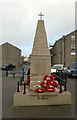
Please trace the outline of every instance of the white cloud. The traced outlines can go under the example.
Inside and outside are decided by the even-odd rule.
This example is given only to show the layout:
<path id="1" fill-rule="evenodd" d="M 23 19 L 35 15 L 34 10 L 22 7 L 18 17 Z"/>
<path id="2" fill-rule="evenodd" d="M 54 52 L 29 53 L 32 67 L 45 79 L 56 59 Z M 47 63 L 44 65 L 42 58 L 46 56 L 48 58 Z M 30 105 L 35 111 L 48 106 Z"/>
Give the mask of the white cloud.
<path id="1" fill-rule="evenodd" d="M 2 27 L 2 29 L 0 29 L 0 42 L 1 44 L 7 41 L 11 43 L 16 45 L 18 47 L 22 49 L 22 53 L 24 54 L 26 50 L 26 55 L 29 55 L 31 51 L 33 44 L 34 37 L 37 24 L 38 16 L 37 16 L 40 11 L 42 11 L 43 12 L 45 16 L 44 15 L 45 26 L 47 34 L 48 41 L 53 42 L 64 34 L 66 34 L 69 32 L 73 31 L 75 27 L 75 2 L 76 0 L 40 0 L 3 0 L 5 1 L 0 1 L 0 23 Z"/>

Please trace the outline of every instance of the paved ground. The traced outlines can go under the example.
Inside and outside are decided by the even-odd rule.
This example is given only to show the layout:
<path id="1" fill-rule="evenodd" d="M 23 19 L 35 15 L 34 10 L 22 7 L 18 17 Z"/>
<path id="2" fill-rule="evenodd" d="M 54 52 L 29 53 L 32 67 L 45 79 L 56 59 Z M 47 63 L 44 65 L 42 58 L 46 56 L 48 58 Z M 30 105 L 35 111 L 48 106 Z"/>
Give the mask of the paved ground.
<path id="1" fill-rule="evenodd" d="M 11 76 L 7 77 L 3 77 L 2 82 L 3 86 L 2 87 L 2 103 L 3 101 L 2 106 L 2 114 L 3 118 L 74 118 L 75 116 L 75 79 L 68 79 L 68 89 L 72 94 L 72 105 L 60 106 L 47 106 L 31 107 L 17 108 L 13 108 L 12 105 L 13 99 L 13 95 L 15 92 L 16 88 L 16 84 L 17 82 L 20 78 L 20 76 L 18 75 L 14 78 Z"/>

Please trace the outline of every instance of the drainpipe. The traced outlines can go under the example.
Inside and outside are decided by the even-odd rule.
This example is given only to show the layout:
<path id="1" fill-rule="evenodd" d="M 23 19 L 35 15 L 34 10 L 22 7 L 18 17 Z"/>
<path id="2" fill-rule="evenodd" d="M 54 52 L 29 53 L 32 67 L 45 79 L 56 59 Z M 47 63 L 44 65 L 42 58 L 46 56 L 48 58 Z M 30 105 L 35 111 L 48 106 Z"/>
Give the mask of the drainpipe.
<path id="1" fill-rule="evenodd" d="M 64 65 L 66 65 L 66 38 L 64 36 Z"/>

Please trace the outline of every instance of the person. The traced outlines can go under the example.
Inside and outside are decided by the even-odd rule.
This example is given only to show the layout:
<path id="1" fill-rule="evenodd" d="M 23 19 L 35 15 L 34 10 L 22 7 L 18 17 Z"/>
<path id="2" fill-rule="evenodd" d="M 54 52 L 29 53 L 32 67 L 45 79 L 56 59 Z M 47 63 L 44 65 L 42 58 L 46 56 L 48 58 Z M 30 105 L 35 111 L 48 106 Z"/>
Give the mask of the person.
<path id="1" fill-rule="evenodd" d="M 27 76 L 28 74 L 26 85 L 30 85 L 30 67 L 28 70 Z"/>
<path id="2" fill-rule="evenodd" d="M 29 67 L 28 72 L 27 74 L 30 75 L 30 69 Z"/>

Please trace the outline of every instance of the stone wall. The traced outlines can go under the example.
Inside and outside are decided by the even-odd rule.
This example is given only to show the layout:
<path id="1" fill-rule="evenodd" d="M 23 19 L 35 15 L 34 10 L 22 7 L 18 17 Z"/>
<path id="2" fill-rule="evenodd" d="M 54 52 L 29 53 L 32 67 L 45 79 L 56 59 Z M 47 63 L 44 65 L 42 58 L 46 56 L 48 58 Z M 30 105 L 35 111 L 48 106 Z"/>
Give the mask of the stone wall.
<path id="1" fill-rule="evenodd" d="M 12 64 L 16 65 L 17 68 L 20 67 L 21 63 L 21 50 L 20 50 L 17 48 L 8 43 L 6 43 L 2 45 L 2 65 L 5 64 Z"/>
<path id="2" fill-rule="evenodd" d="M 77 40 L 77 38 L 74 39 L 76 40 L 72 40 L 71 37 L 73 35 L 75 35 L 75 31 L 71 33 L 62 37 L 61 39 L 57 40 L 55 44 L 54 45 L 53 50 L 52 48 L 53 61 L 53 65 L 56 64 L 65 64 L 66 66 L 70 66 L 71 61 L 72 62 L 75 62 L 75 59 L 76 55 L 72 55 L 72 52 L 71 45 L 75 45 L 75 49 L 76 48 L 76 44 L 75 43 Z M 75 54 L 75 51 L 74 52 Z"/>

